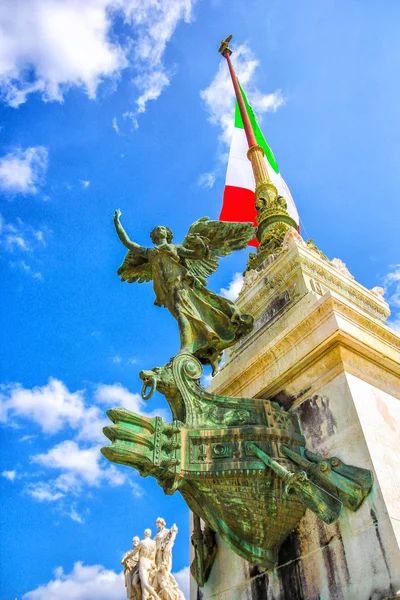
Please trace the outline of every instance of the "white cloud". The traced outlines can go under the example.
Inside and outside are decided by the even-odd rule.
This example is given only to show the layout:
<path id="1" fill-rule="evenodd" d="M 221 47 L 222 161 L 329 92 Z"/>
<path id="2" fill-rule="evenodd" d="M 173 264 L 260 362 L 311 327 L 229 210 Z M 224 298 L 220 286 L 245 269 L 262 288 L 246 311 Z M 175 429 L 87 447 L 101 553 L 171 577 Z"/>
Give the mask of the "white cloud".
<path id="1" fill-rule="evenodd" d="M 184 594 L 186 599 L 189 600 L 190 596 L 190 569 L 188 565 L 179 571 L 173 574 L 177 582 L 179 587 Z"/>
<path id="2" fill-rule="evenodd" d="M 136 498 L 141 498 L 144 494 L 144 489 L 140 485 L 135 482 L 131 480 L 126 481 L 131 488 L 133 497 Z"/>
<path id="3" fill-rule="evenodd" d="M 123 118 L 130 121 L 131 123 L 131 131 L 133 131 L 137 129 L 139 125 L 136 117 L 136 113 L 133 111 L 127 111 L 123 113 Z"/>
<path id="4" fill-rule="evenodd" d="M 28 264 L 23 260 L 16 263 L 11 261 L 10 266 L 19 268 L 21 270 L 35 279 L 42 280 L 43 278 L 42 274 L 39 272 L 32 269 L 31 265 Z"/>
<path id="5" fill-rule="evenodd" d="M 96 390 L 96 400 L 100 403 L 111 407 L 120 406 L 125 408 L 133 412 L 136 412 L 140 414 L 144 414 L 144 410 L 145 403 L 139 394 L 130 392 L 126 388 L 119 384 L 108 385 L 104 384 L 100 384 Z"/>
<path id="6" fill-rule="evenodd" d="M 387 324 L 387 326 L 394 330 L 399 336 L 400 334 L 400 314 L 393 319 L 389 319 L 386 324 Z"/>
<path id="7" fill-rule="evenodd" d="M 146 108 L 146 104 L 151 100 L 156 100 L 160 95 L 165 87 L 169 85 L 170 81 L 166 74 L 161 71 L 155 71 L 138 76 L 134 80 L 135 84 L 141 92 L 140 96 L 137 100 L 137 114 L 144 113 Z"/>
<path id="8" fill-rule="evenodd" d="M 54 571 L 53 579 L 49 582 L 27 593 L 23 596 L 23 600 L 122 600 L 124 587 L 123 574 L 107 569 L 101 565 L 85 565 L 81 562 L 76 562 L 71 573 L 64 573 L 63 567 L 57 567 Z M 189 600 L 189 590 L 190 572 L 189 567 L 185 567 L 174 575 L 180 588 L 184 593 L 186 599 Z"/>
<path id="9" fill-rule="evenodd" d="M 116 364 L 120 364 L 122 362 L 122 358 L 118 355 L 116 355 L 112 357 L 112 362 Z"/>
<path id="10" fill-rule="evenodd" d="M 4 98 L 10 105 L 15 107 L 26 101 L 28 94 L 36 92 L 40 93 L 44 100 L 62 100 L 64 92 L 73 86 L 81 87 L 92 99 L 96 96 L 97 87 L 104 78 L 115 76 L 128 64 L 125 53 L 121 47 L 109 39 L 109 32 L 111 25 L 111 9 L 120 3 L 110 0 L 66 0 L 62 2 L 55 0 L 3 0 L 0 11 L 0 24 L 1 38 L 0 53 L 3 58 L 0 64 L 0 79 Z"/>
<path id="11" fill-rule="evenodd" d="M 71 393 L 62 382 L 56 379 L 50 378 L 49 383 L 43 387 L 36 386 L 31 389 L 26 389 L 18 384 L 13 384 L 1 387 L 0 400 L 0 421 L 6 422 L 8 418 L 22 417 L 30 420 L 39 425 L 44 433 L 58 433 L 66 424 L 75 430 L 81 425 L 85 414 L 85 408 L 82 391 Z"/>
<path id="12" fill-rule="evenodd" d="M 17 474 L 16 470 L 3 470 L 1 474 L 4 477 L 10 481 L 13 482 L 17 476 Z"/>
<path id="13" fill-rule="evenodd" d="M 83 518 L 77 511 L 75 505 L 72 505 L 69 510 L 67 514 L 71 519 L 72 520 L 80 524 L 82 524 L 84 523 L 84 519 Z"/>
<path id="14" fill-rule="evenodd" d="M 76 431 L 76 440 L 87 442 L 101 442 L 105 439 L 102 433 L 102 428 L 109 423 L 104 414 L 104 410 L 95 404 L 89 405 L 85 397 L 85 390 L 70 392 L 63 382 L 51 377 L 45 386 L 36 386 L 31 389 L 23 388 L 19 383 L 0 386 L 0 422 L 5 422 L 17 419 L 25 419 L 36 423 L 41 429 L 43 433 L 56 434 L 64 428 L 68 427 Z M 121 406 L 130 410 L 149 417 L 154 416 L 154 412 L 145 412 L 146 404 L 139 394 L 130 392 L 119 384 L 107 385 L 101 384 L 96 387 L 93 399 L 95 403 L 111 407 Z M 157 414 L 168 420 L 168 415 L 163 411 L 158 410 Z"/>
<path id="15" fill-rule="evenodd" d="M 48 154 L 47 149 L 41 146 L 30 147 L 25 150 L 18 148 L 11 152 L 0 158 L 0 189 L 5 192 L 12 193 L 33 194 L 37 193 L 40 186 L 43 182 L 48 164 Z M 0 7 L 0 15 L 2 10 Z"/>
<path id="16" fill-rule="evenodd" d="M 0 10 L 0 49 L 0 85 L 3 97 L 8 104 L 15 107 L 26 101 L 29 94 L 38 93 L 47 101 L 62 101 L 66 91 L 72 87 L 79 87 L 91 98 L 95 98 L 99 85 L 105 80 L 116 81 L 124 68 L 128 68 L 133 74 L 133 81 L 139 92 L 133 116 L 145 111 L 147 102 L 156 99 L 169 83 L 171 71 L 164 66 L 163 59 L 166 46 L 180 22 L 190 23 L 195 0 L 147 0 L 84 0 L 8 0 L 3 0 Z M 122 17 L 127 25 L 123 44 L 117 37 L 112 28 L 116 17 Z"/>
<path id="17" fill-rule="evenodd" d="M 80 180 L 80 183 L 83 189 L 87 189 L 90 185 L 90 181 L 88 180 Z"/>
<path id="18" fill-rule="evenodd" d="M 65 494 L 57 490 L 52 483 L 40 482 L 35 483 L 30 483 L 25 489 L 26 493 L 39 502 L 54 502 L 63 498 Z"/>
<path id="19" fill-rule="evenodd" d="M 139 394 L 133 394 L 119 384 L 97 386 L 94 391 L 92 404 L 88 404 L 85 390 L 70 392 L 63 382 L 51 378 L 47 385 L 27 389 L 18 384 L 1 387 L 0 402 L 0 421 L 11 425 L 16 422 L 26 420 L 36 423 L 45 434 L 56 434 L 66 427 L 76 432 L 73 439 L 64 440 L 47 450 L 31 457 L 31 463 L 46 469 L 45 473 L 57 471 L 56 476 L 45 480 L 42 473 L 40 481 L 28 483 L 24 491 L 37 501 L 44 502 L 62 501 L 70 496 L 78 496 L 88 487 L 98 487 L 106 483 L 111 486 L 119 486 L 127 483 L 127 473 L 113 465 L 109 465 L 100 452 L 100 447 L 107 442 L 101 429 L 111 423 L 105 416 L 105 409 L 99 406 L 122 406 L 140 414 L 155 416 L 152 412 L 144 413 L 145 404 Z M 128 481 L 134 496 L 138 498 L 144 493 L 139 483 Z M 70 505 L 64 513 L 77 522 L 79 518 L 71 512 Z M 168 419 L 166 412 L 159 409 L 156 413 Z"/>
<path id="20" fill-rule="evenodd" d="M 387 274 L 385 276 L 383 280 L 385 291 L 388 295 L 389 302 L 396 308 L 400 308 L 400 264 L 392 266 L 393 270 Z"/>
<path id="21" fill-rule="evenodd" d="M 19 439 L 20 442 L 24 442 L 28 441 L 30 444 L 35 437 L 36 439 L 36 436 L 34 435 L 25 435 Z"/>
<path id="22" fill-rule="evenodd" d="M 100 457 L 99 448 L 96 446 L 88 448 L 81 448 L 75 441 L 69 440 L 65 440 L 52 448 L 46 453 L 36 455 L 31 458 L 33 462 L 48 468 L 57 469 L 73 473 L 91 486 L 98 486 L 101 478 L 103 474 L 99 466 Z"/>
<path id="23" fill-rule="evenodd" d="M 213 172 L 208 172 L 210 173 L 205 173 L 200 176 L 198 180 L 198 186 L 205 189 L 209 189 L 213 188 L 215 182 L 216 176 L 217 175 Z"/>
<path id="24" fill-rule="evenodd" d="M 131 24 L 136 35 L 132 59 L 138 74 L 133 81 L 139 90 L 140 94 L 136 102 L 137 109 L 134 113 L 141 113 L 145 111 L 147 102 L 157 98 L 165 87 L 169 85 L 170 77 L 163 63 L 163 57 L 166 46 L 180 22 L 190 23 L 192 16 L 192 10 L 196 0 L 165 0 L 161 2 L 154 0 L 146 2 L 139 0 L 124 0 L 124 4 L 127 21 Z"/>
<path id="25" fill-rule="evenodd" d="M 238 272 L 234 274 L 232 281 L 229 284 L 227 288 L 221 288 L 220 293 L 222 296 L 232 301 L 235 301 L 239 294 L 243 286 L 243 274 Z"/>
<path id="26" fill-rule="evenodd" d="M 64 440 L 44 453 L 31 457 L 31 462 L 47 469 L 61 472 L 56 478 L 38 482 L 30 483 L 25 487 L 25 492 L 38 502 L 52 502 L 73 496 L 79 496 L 86 487 L 99 487 L 106 482 L 113 487 L 122 486 L 127 480 L 127 474 L 113 465 L 108 466 L 100 454 L 100 445 L 85 447 L 80 446 L 75 440 Z M 66 509 L 62 512 L 77 522 L 83 522 L 83 518 L 78 513 L 75 505 L 68 504 Z M 136 497 L 140 497 L 141 486 L 135 484 L 137 491 Z"/>
<path id="27" fill-rule="evenodd" d="M 112 121 L 112 126 L 114 130 L 118 135 L 120 132 L 118 124 L 117 119 L 115 116 Z"/>
<path id="28" fill-rule="evenodd" d="M 107 569 L 101 565 L 85 565 L 81 562 L 76 562 L 71 573 L 65 574 L 61 566 L 54 571 L 54 578 L 49 582 L 27 593 L 23 596 L 23 600 L 122 600 L 124 587 L 123 576 L 122 572 L 118 574 L 112 570 Z"/>
<path id="29" fill-rule="evenodd" d="M 210 385 L 213 378 L 212 374 L 210 373 L 208 374 L 206 374 L 202 375 L 201 379 L 201 383 L 202 387 L 206 388 Z"/>
<path id="30" fill-rule="evenodd" d="M 146 403 L 139 394 L 130 392 L 126 388 L 119 384 L 110 385 L 102 384 L 96 388 L 96 401 L 101 404 L 111 407 L 116 407 L 120 406 L 137 413 L 149 417 L 160 416 L 167 421 L 171 419 L 171 415 L 161 408 L 150 412 L 145 412 L 144 410 Z"/>
<path id="31" fill-rule="evenodd" d="M 393 266 L 391 271 L 383 278 L 383 282 L 385 290 L 385 294 L 387 294 L 389 303 L 390 303 L 392 311 L 392 317 L 387 321 L 387 325 L 400 335 L 400 264 Z"/>
<path id="32" fill-rule="evenodd" d="M 235 97 L 232 83 L 226 61 L 221 58 L 218 71 L 208 88 L 202 90 L 200 94 L 208 112 L 210 122 L 218 126 L 221 132 L 219 139 L 224 147 L 230 146 L 234 125 L 234 117 Z M 255 85 L 255 72 L 260 63 L 246 43 L 235 48 L 232 58 L 237 76 L 244 88 L 251 104 L 259 118 L 266 112 L 274 112 L 285 102 L 280 89 L 272 93 L 263 95 Z M 227 155 L 221 154 L 223 159 Z"/>
<path id="33" fill-rule="evenodd" d="M 48 229 L 46 228 L 37 230 L 30 225 L 26 224 L 23 220 L 18 217 L 14 223 L 5 221 L 0 213 L 0 244 L 7 252 L 14 253 L 26 253 L 31 252 L 46 246 L 46 237 L 48 233 Z M 23 265 L 18 265 L 23 269 Z"/>

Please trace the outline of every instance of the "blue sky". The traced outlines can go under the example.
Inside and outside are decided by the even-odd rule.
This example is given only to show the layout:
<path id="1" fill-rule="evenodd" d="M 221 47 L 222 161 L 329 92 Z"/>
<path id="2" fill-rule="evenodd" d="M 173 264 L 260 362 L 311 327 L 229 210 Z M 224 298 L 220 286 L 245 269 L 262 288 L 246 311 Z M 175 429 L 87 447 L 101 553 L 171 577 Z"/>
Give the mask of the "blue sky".
<path id="1" fill-rule="evenodd" d="M 159 393 L 147 405 L 140 400 L 138 371 L 166 363 L 178 348 L 177 326 L 167 312 L 153 306 L 152 285 L 122 285 L 115 273 L 125 253 L 113 230 L 112 213 L 119 206 L 124 226 L 135 241 L 149 246 L 148 232 L 158 223 L 170 226 L 179 242 L 192 222 L 202 215 L 218 218 L 224 183 L 226 156 L 233 119 L 233 96 L 224 62 L 217 53 L 219 40 L 234 33 L 234 63 L 294 198 L 302 220 L 302 237 L 311 237 L 328 256 L 341 258 L 358 281 L 367 287 L 384 286 L 392 308 L 391 325 L 400 332 L 399 200 L 400 196 L 399 42 L 398 36 L 399 2 L 294 0 L 165 0 L 160 4 L 147 0 L 4 0 L 0 12 L 0 29 L 6 32 L 0 43 L 0 190 L 1 196 L 0 263 L 3 294 L 1 368 L 1 600 L 122 600 L 124 593 L 119 561 L 134 537 L 162 516 L 179 527 L 173 565 L 184 587 L 189 559 L 188 512 L 179 494 L 166 498 L 153 480 L 141 478 L 131 469 L 111 465 L 99 455 L 106 408 L 121 405 L 146 414 L 169 410 Z M 247 250 L 226 258 L 209 284 L 215 290 L 237 290 L 235 274 L 244 270 Z"/>

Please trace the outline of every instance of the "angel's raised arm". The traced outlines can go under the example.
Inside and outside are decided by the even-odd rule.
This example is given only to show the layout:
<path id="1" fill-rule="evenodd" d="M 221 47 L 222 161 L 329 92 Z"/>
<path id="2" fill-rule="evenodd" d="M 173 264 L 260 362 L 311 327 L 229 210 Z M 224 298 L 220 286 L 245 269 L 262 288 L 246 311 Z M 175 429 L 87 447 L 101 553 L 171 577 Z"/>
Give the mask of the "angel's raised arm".
<path id="1" fill-rule="evenodd" d="M 129 249 L 134 251 L 138 251 L 144 249 L 140 245 L 136 243 L 131 241 L 123 227 L 120 222 L 119 218 L 121 215 L 120 209 L 117 209 L 113 216 L 114 223 L 118 236 L 123 244 Z"/>

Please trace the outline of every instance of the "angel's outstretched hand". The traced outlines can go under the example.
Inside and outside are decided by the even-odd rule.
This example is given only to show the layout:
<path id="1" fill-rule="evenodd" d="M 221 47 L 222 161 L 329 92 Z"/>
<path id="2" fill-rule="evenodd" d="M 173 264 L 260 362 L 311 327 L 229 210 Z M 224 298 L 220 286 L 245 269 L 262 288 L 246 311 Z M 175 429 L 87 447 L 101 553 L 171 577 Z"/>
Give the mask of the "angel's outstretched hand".
<path id="1" fill-rule="evenodd" d="M 115 222 L 119 221 L 119 217 L 121 216 L 121 211 L 120 209 L 116 209 L 113 216 Z"/>

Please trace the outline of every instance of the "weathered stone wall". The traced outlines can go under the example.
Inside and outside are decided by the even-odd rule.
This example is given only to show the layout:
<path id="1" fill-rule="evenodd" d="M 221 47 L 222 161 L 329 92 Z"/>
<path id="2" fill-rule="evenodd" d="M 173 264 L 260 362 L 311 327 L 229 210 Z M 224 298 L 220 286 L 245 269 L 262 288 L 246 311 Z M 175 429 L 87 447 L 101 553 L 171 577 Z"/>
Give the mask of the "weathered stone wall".
<path id="1" fill-rule="evenodd" d="M 278 566 L 268 574 L 238 558 L 220 539 L 218 553 L 209 580 L 201 590 L 192 581 L 191 600 L 381 600 L 395 596 L 400 587 L 400 338 L 383 325 L 389 311 L 382 297 L 360 286 L 341 265 L 339 270 L 305 247 L 300 240 L 292 239 L 285 254 L 262 272 L 250 274 L 239 302 L 243 311 L 247 308 L 256 315 L 257 328 L 250 337 L 227 354 L 227 364 L 211 385 L 212 392 L 235 396 L 262 397 L 275 400 L 298 414 L 307 447 L 324 456 L 336 456 L 348 464 L 371 469 L 375 478 L 373 490 L 356 513 L 344 508 L 338 521 L 328 527 L 308 510 L 295 530 L 280 548 Z"/>
<path id="2" fill-rule="evenodd" d="M 383 600 L 400 590 L 400 552 L 393 526 L 399 497 L 395 490 L 400 472 L 399 465 L 390 477 L 386 467 L 393 467 L 393 462 L 373 462 L 363 428 L 368 417 L 372 419 L 375 409 L 370 406 L 371 398 L 376 398 L 377 407 L 382 401 L 382 393 L 346 374 L 342 373 L 321 388 L 319 392 L 299 402 L 292 408 L 299 416 L 308 447 L 323 455 L 338 456 L 345 462 L 375 471 L 375 484 L 372 492 L 357 512 L 344 509 L 341 518 L 329 527 L 308 510 L 298 526 L 281 547 L 277 568 L 271 573 L 266 574 L 237 557 L 219 539 L 219 552 L 209 580 L 201 591 L 193 585 L 191 600 L 206 600 L 213 598 L 220 600 L 370 600 Z M 375 418 L 376 436 L 372 444 L 375 456 L 384 457 L 387 439 L 380 426 L 384 424 Z M 400 421 L 381 407 L 383 421 L 400 432 Z M 389 515 L 386 500 L 390 495 L 393 512 Z M 381 481 L 386 482 L 385 499 L 381 490 Z M 359 420 L 358 409 L 360 405 L 364 421 Z"/>

